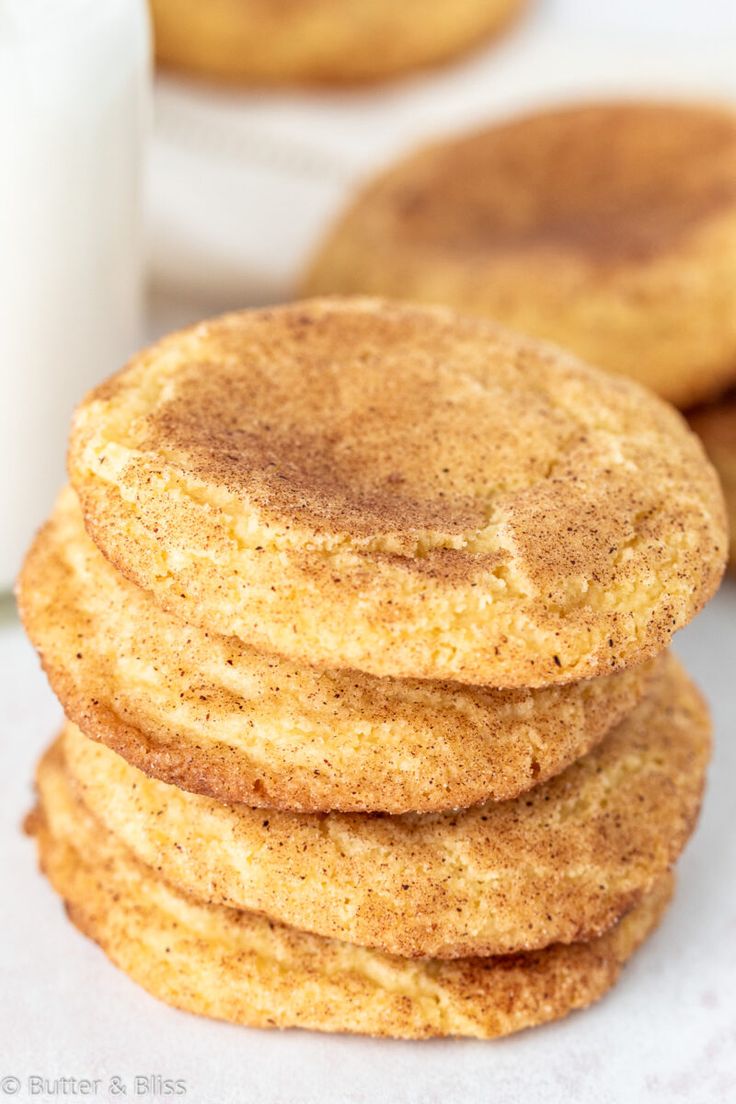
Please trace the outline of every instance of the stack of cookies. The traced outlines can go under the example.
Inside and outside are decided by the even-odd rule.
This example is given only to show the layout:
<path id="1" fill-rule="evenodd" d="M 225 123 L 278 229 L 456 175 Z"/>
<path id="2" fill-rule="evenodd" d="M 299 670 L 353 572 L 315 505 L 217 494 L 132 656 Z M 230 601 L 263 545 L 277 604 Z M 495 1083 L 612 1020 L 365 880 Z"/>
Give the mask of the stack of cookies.
<path id="1" fill-rule="evenodd" d="M 87 397 L 75 417 L 69 452 L 71 482 L 28 556 L 18 591 L 25 624 L 69 720 L 38 768 L 38 807 L 29 819 L 45 872 L 66 902 L 71 919 L 147 990 L 179 1007 L 245 1024 L 419 1037 L 441 1035 L 497 1036 L 561 1016 L 600 997 L 660 918 L 673 889 L 671 870 L 698 817 L 710 739 L 707 708 L 666 645 L 712 595 L 722 575 L 728 542 L 721 491 L 699 443 L 676 412 L 632 382 L 607 376 L 558 351 L 446 310 L 359 299 L 316 301 L 226 317 L 165 339 Z"/>

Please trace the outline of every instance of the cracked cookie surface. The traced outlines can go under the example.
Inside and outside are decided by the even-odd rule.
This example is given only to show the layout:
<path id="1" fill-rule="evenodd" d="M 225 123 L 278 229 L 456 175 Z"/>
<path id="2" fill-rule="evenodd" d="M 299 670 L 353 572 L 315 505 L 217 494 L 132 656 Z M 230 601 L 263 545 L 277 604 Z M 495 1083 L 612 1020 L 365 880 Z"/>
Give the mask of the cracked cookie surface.
<path id="1" fill-rule="evenodd" d="M 674 411 L 630 381 L 608 377 L 560 351 L 449 311 L 368 300 L 325 300 L 230 315 L 166 338 L 88 396 L 76 413 L 69 450 L 70 473 L 91 536 L 109 559 L 175 616 L 313 666 L 357 668 L 380 676 L 439 678 L 499 687 L 536 687 L 609 673 L 656 655 L 716 590 L 726 558 L 726 527 L 720 487 L 699 443 Z"/>

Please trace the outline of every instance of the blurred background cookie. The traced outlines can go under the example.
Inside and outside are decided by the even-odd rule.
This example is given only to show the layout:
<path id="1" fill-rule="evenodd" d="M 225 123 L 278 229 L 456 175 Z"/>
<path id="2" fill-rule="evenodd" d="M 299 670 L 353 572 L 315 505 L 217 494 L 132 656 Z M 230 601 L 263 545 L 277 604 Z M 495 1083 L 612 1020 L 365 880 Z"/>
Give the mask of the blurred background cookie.
<path id="1" fill-rule="evenodd" d="M 398 4 L 391 0 L 221 0 L 150 0 L 157 60 L 165 66 L 209 78 L 253 84 L 347 84 L 378 80 L 436 64 L 467 50 L 502 28 L 522 7 L 524 0 L 405 0 Z"/>
<path id="2" fill-rule="evenodd" d="M 364 292 L 446 303 L 493 317 L 524 332 L 556 341 L 600 367 L 634 377 L 682 407 L 719 395 L 736 377 L 736 114 L 726 109 L 684 104 L 624 102 L 575 106 L 517 118 L 482 131 L 434 144 L 406 158 L 367 185 L 336 225 L 315 258 L 301 289 L 303 293 Z"/>
<path id="3" fill-rule="evenodd" d="M 730 395 L 721 402 L 694 412 L 690 418 L 691 425 L 703 440 L 706 450 L 716 469 L 723 485 L 731 530 L 731 541 L 730 566 L 732 571 L 736 573 L 736 395 Z"/>

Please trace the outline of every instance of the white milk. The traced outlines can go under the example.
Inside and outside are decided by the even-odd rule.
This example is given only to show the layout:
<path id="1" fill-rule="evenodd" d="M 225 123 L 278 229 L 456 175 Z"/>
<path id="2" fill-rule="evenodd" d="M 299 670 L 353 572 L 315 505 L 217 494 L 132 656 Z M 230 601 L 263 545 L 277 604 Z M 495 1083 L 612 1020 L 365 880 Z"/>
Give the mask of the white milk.
<path id="1" fill-rule="evenodd" d="M 149 95 L 150 43 L 145 0 L 0 0 L 0 590 L 10 587 L 32 533 L 45 516 L 64 477 L 65 445 L 71 412 L 86 390 L 122 364 L 140 341 L 142 275 L 141 174 Z"/>

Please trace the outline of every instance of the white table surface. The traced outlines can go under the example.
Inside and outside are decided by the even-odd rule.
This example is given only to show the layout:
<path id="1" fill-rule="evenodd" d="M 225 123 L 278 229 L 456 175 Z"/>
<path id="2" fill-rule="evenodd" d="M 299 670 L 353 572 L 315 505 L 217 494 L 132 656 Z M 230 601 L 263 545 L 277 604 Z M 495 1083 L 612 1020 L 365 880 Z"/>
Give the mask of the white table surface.
<path id="1" fill-rule="evenodd" d="M 736 1089 L 736 586 L 730 581 L 696 623 L 678 637 L 677 648 L 713 704 L 717 741 L 703 817 L 683 860 L 677 897 L 661 928 L 628 967 L 619 985 L 600 1005 L 565 1021 L 496 1043 L 449 1041 L 414 1044 L 312 1034 L 256 1032 L 198 1019 L 160 1005 L 123 976 L 65 920 L 60 903 L 36 870 L 33 845 L 20 834 L 20 820 L 30 804 L 33 763 L 59 723 L 60 714 L 8 604 L 0 617 L 1 764 L 0 837 L 0 1099 L 20 1081 L 17 1100 L 115 1100 L 106 1085 L 117 1075 L 128 1085 L 125 1099 L 171 1099 L 134 1090 L 134 1076 L 183 1079 L 191 1104 L 620 1104 L 734 1104 Z M 212 178 L 170 172 L 194 165 L 159 132 L 150 194 L 151 242 L 155 288 L 149 331 L 152 335 L 234 303 L 284 295 L 309 246 L 353 179 L 436 124 L 446 130 L 518 104 L 571 94 L 634 90 L 736 95 L 736 4 L 731 0 L 674 0 L 645 4 L 639 0 L 541 0 L 527 23 L 497 51 L 421 82 L 382 92 L 374 102 L 317 97 L 303 107 L 313 184 L 302 189 L 302 210 L 292 210 L 288 179 L 271 191 L 270 165 L 230 167 L 211 165 Z M 292 98 L 274 95 L 225 107 L 247 128 L 245 148 L 258 150 L 261 124 L 287 144 L 293 140 Z M 72 1092 L 31 1096 L 27 1077 L 102 1079 L 95 1098 Z M 247 177 L 243 203 L 262 202 L 263 217 L 238 224 L 221 220 L 223 203 L 241 192 L 237 172 Z M 211 204 L 209 185 L 223 201 Z M 198 212 L 197 191 L 208 200 Z"/>

